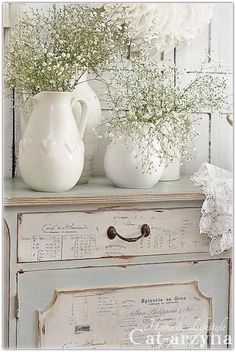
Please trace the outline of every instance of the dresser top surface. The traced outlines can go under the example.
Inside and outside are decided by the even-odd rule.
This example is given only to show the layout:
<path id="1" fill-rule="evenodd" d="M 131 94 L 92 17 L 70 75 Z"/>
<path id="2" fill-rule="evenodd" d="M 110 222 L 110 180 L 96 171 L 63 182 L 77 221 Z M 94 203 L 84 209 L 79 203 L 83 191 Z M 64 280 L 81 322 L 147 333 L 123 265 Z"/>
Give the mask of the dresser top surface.
<path id="1" fill-rule="evenodd" d="M 76 205 L 82 204 L 127 203 L 135 203 L 167 201 L 186 201 L 203 200 L 204 196 L 198 188 L 196 188 L 188 177 L 182 177 L 179 181 L 165 182 L 160 182 L 152 188 L 146 189 L 127 189 L 114 187 L 106 177 L 92 177 L 88 184 L 77 185 L 69 191 L 64 193 L 57 193 L 37 192 L 30 190 L 28 186 L 19 178 L 11 179 L 5 179 L 4 186 L 4 206 L 18 206 L 41 205 L 58 205 L 69 204 Z"/>

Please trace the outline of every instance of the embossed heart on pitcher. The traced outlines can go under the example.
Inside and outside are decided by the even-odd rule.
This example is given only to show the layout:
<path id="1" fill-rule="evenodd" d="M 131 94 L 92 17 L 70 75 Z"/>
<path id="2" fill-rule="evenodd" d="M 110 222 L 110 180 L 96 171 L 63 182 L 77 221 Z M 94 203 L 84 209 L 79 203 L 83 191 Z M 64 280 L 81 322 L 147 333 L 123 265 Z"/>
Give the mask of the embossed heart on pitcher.
<path id="1" fill-rule="evenodd" d="M 78 143 L 74 142 L 67 141 L 66 143 L 65 141 L 65 146 L 71 156 L 74 154 L 76 148 L 76 144 Z"/>
<path id="2" fill-rule="evenodd" d="M 32 139 L 30 138 L 26 139 L 21 139 L 20 142 L 20 146 L 24 152 L 25 152 L 30 145 L 32 141 Z"/>
<path id="3" fill-rule="evenodd" d="M 41 142 L 41 144 L 42 148 L 46 155 L 48 155 L 51 150 L 53 149 L 56 143 L 55 140 L 51 139 L 53 138 L 48 137 L 47 139 L 43 139 Z"/>

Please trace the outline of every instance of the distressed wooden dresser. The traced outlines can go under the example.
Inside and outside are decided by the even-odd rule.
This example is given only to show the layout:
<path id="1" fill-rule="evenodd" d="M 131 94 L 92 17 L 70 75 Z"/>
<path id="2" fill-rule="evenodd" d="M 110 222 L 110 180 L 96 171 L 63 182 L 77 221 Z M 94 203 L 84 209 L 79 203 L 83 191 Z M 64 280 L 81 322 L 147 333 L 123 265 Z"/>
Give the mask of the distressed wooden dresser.
<path id="1" fill-rule="evenodd" d="M 203 339 L 196 342 L 196 348 L 225 348 L 224 336 L 228 334 L 229 324 L 228 314 L 229 310 L 230 256 L 227 252 L 216 257 L 209 256 L 209 244 L 207 236 L 199 235 L 200 210 L 204 197 L 196 187 L 186 178 L 173 182 L 158 183 L 156 187 L 146 190 L 132 190 L 115 188 L 104 178 L 93 178 L 89 184 L 79 186 L 64 194 L 32 192 L 18 179 L 6 180 L 4 200 L 5 236 L 4 250 L 5 260 L 5 343 L 11 348 L 58 348 L 62 349 L 95 348 L 99 349 L 120 348 L 179 348 L 178 337 L 186 335 L 180 347 L 191 348 L 191 336 L 197 332 Z M 209 332 L 213 333 L 217 326 L 218 342 L 209 337 Z M 177 339 L 172 340 L 173 334 Z"/>

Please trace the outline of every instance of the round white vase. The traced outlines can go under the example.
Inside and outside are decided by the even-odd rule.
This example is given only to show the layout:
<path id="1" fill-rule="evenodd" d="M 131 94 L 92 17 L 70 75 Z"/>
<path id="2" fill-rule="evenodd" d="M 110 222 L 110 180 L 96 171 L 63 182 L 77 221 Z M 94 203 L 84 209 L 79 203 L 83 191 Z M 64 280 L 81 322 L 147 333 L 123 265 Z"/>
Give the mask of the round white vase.
<path id="1" fill-rule="evenodd" d="M 172 163 L 165 167 L 164 171 L 160 179 L 160 181 L 175 181 L 180 179 L 180 175 L 181 159 L 181 154 L 178 150 L 175 154 L 175 157 Z"/>
<path id="2" fill-rule="evenodd" d="M 26 126 L 19 148 L 19 166 L 22 177 L 26 184 L 36 191 L 59 192 L 63 192 L 72 188 L 78 181 L 82 173 L 84 162 L 84 144 L 82 140 L 87 121 L 87 104 L 83 99 L 77 98 L 73 98 L 73 93 L 59 92 L 41 92 L 33 97 L 34 105 L 33 110 Z M 82 108 L 82 117 L 77 113 L 73 114 L 71 108 L 79 103 Z"/>
<path id="3" fill-rule="evenodd" d="M 127 138 L 124 144 L 124 140 L 112 141 L 107 148 L 104 158 L 104 167 L 105 173 L 107 177 L 115 186 L 125 188 L 148 188 L 152 187 L 159 181 L 164 169 L 164 163 L 161 162 L 159 157 L 156 155 L 151 155 L 148 161 L 153 163 L 154 168 L 148 172 L 143 171 L 141 164 L 145 153 L 146 152 L 138 151 L 136 146 L 130 140 L 127 144 Z M 156 148 L 159 148 L 159 143 L 156 141 L 154 141 Z M 145 155 L 146 161 L 148 156 Z"/>
<path id="4" fill-rule="evenodd" d="M 75 88 L 73 93 L 75 97 L 79 97 L 83 99 L 87 102 L 88 108 L 88 118 L 87 125 L 85 131 L 83 141 L 84 139 L 85 152 L 84 156 L 85 158 L 84 163 L 84 167 L 81 176 L 79 180 L 79 184 L 87 183 L 89 180 L 91 174 L 94 157 L 98 142 L 98 136 L 94 133 L 94 129 L 98 129 L 101 124 L 101 105 L 97 96 L 94 91 L 86 81 L 87 79 L 87 74 L 85 74 L 80 78 L 79 82 Z"/>

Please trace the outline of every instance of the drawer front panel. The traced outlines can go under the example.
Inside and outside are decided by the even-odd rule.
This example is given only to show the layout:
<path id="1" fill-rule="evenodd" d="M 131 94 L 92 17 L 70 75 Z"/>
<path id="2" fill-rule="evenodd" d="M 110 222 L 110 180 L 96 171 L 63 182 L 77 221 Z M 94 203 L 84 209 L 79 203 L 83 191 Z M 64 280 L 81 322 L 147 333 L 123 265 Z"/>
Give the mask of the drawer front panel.
<path id="1" fill-rule="evenodd" d="M 18 214 L 18 262 L 29 262 L 93 258 L 124 256 L 132 256 L 162 254 L 197 252 L 208 252 L 208 241 L 207 237 L 199 234 L 200 208 L 182 208 L 176 209 L 123 210 L 76 212 L 38 213 L 28 213 Z M 143 224 L 147 224 L 150 228 L 150 235 L 147 237 L 143 237 L 135 242 L 127 242 L 116 236 L 113 240 L 109 239 L 107 235 L 107 230 L 110 226 L 114 227 L 119 234 L 126 238 L 132 238 L 141 236 L 141 228 Z"/>
<path id="2" fill-rule="evenodd" d="M 174 349 L 180 347 L 185 350 L 194 346 L 188 346 L 188 339 L 184 341 L 184 345 L 173 346 L 175 340 L 171 342 L 170 338 L 175 336 L 198 335 L 199 330 L 204 340 L 197 339 L 194 343 L 202 343 L 201 348 L 206 348 L 206 342 L 210 342 L 213 348 L 226 348 L 224 337 L 227 333 L 228 307 L 228 262 L 224 260 L 212 260 L 212 261 L 172 263 L 145 265 L 135 265 L 93 268 L 37 271 L 18 274 L 18 300 L 19 304 L 17 326 L 17 348 L 32 349 L 40 346 L 44 349 L 71 349 L 75 350 L 84 349 L 133 349 L 140 348 L 156 350 Z M 149 335 L 157 336 L 158 330 L 162 336 L 160 342 L 165 344 L 160 346 L 146 343 Z M 211 326 L 213 335 L 220 335 L 220 345 L 217 337 L 211 341 L 205 340 L 207 331 Z M 134 329 L 133 340 L 141 345 L 135 345 L 130 338 L 130 334 Z M 197 345 L 196 350 L 201 346 Z"/>

